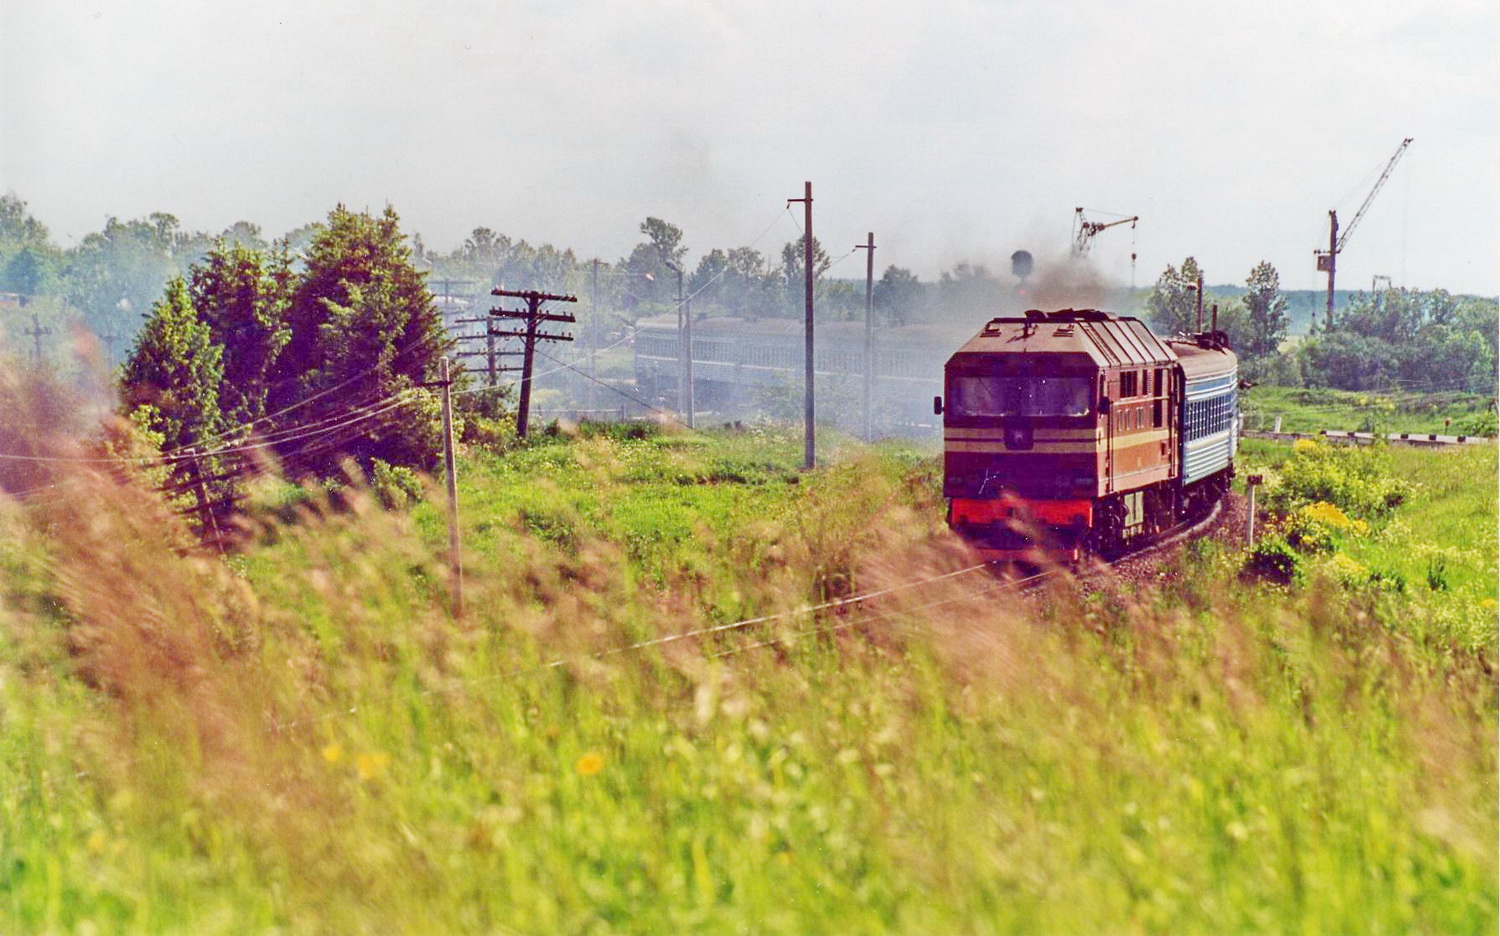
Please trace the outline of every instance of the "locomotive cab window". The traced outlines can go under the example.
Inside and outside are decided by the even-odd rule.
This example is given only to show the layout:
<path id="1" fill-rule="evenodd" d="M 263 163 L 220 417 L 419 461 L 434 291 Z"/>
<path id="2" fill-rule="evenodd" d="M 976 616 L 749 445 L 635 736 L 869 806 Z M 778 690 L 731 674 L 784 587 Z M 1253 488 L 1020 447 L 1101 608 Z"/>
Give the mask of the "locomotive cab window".
<path id="1" fill-rule="evenodd" d="M 954 375 L 949 405 L 951 413 L 958 417 L 996 417 L 1013 416 L 1080 417 L 1089 415 L 1091 410 L 1092 382 L 1088 377 Z"/>

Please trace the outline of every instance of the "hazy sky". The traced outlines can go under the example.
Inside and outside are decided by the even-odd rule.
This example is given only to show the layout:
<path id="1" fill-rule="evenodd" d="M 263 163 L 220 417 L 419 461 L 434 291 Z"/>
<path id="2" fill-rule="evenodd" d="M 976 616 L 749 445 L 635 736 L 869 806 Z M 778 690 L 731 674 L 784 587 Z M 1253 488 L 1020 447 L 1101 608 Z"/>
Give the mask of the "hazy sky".
<path id="1" fill-rule="evenodd" d="M 190 229 L 220 230 L 243 218 L 274 235 L 323 216 L 336 202 L 377 209 L 390 202 L 433 249 L 453 249 L 476 225 L 614 260 L 628 252 L 648 214 L 681 225 L 694 258 L 710 248 L 751 244 L 770 254 L 798 234 L 783 206 L 813 180 L 816 233 L 834 258 L 875 230 L 878 270 L 894 262 L 929 278 L 960 260 L 1007 272 L 1010 252 L 1024 247 L 1041 256 L 1065 251 L 1075 206 L 1142 217 L 1139 227 L 1100 234 L 1093 255 L 1105 274 L 1128 284 L 1134 248 L 1140 285 L 1194 254 L 1215 283 L 1241 282 L 1258 260 L 1276 263 L 1285 288 L 1322 288 L 1311 251 L 1326 244 L 1329 208 L 1347 224 L 1403 136 L 1416 139 L 1340 258 L 1340 286 L 1368 288 L 1374 273 L 1403 285 L 1500 294 L 1500 5 L 1493 0 L 1266 2 L 913 2 L 774 0 L 755 2 L 323 2 L 202 3 L 185 0 L 0 0 L 0 188 L 22 196 L 63 246 L 115 217 L 171 211 Z M 858 276 L 858 256 L 842 263 L 838 275 Z"/>

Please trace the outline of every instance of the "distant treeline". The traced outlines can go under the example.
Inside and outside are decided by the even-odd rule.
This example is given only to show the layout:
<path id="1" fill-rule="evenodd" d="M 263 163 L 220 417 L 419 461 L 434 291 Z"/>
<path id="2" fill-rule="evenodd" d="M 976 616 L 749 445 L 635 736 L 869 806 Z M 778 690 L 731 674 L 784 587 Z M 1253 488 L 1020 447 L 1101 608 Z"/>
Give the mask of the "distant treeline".
<path id="1" fill-rule="evenodd" d="M 693 254 L 681 227 L 650 216 L 639 225 L 640 241 L 623 257 L 608 261 L 478 227 L 451 253 L 429 250 L 419 234 L 409 238 L 413 263 L 446 314 L 489 308 L 491 288 L 536 289 L 578 295 L 579 330 L 593 336 L 619 331 L 646 317 L 675 312 L 680 294 L 694 316 L 799 317 L 803 314 L 804 241 L 715 247 Z M 1339 291 L 1332 331 L 1324 321 L 1324 291 L 1282 290 L 1276 268 L 1263 262 L 1247 274 L 1244 287 L 1211 284 L 1204 289 L 1205 320 L 1217 305 L 1219 322 L 1260 379 L 1294 385 L 1363 389 L 1406 386 L 1494 393 L 1497 300 L 1397 289 L 1377 293 Z M 102 338 L 112 362 L 124 360 L 144 319 L 173 277 L 185 277 L 217 245 L 284 249 L 295 269 L 324 225 L 311 222 L 272 240 L 252 223 L 241 221 L 216 234 L 184 230 L 177 218 L 164 212 L 125 222 L 111 217 L 102 228 L 63 250 L 15 194 L 0 197 L 0 326 L 12 347 L 33 348 L 32 321 L 51 330 L 43 343 L 57 359 L 61 338 L 76 324 Z M 1092 303 L 1124 313 L 1144 315 L 1157 328 L 1174 332 L 1196 328 L 1197 294 L 1187 286 L 1204 270 L 1190 257 L 1179 267 L 1169 266 L 1149 289 L 1092 287 L 1072 294 L 977 264 L 959 263 L 929 281 L 894 263 L 881 266 L 872 294 L 879 326 L 962 321 L 1050 302 Z M 855 250 L 833 258 L 814 237 L 817 315 L 822 320 L 862 319 L 866 310 L 861 254 Z"/>

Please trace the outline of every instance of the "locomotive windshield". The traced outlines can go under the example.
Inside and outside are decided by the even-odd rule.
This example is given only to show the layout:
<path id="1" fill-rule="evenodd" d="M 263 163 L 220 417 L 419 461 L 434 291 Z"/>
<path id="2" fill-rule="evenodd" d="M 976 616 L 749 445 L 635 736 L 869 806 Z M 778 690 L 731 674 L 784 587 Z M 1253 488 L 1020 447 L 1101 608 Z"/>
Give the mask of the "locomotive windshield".
<path id="1" fill-rule="evenodd" d="M 1092 382 L 1089 377 L 1065 377 L 969 375 L 954 375 L 950 405 L 954 416 L 984 417 L 1025 416 L 1080 417 L 1090 414 Z"/>

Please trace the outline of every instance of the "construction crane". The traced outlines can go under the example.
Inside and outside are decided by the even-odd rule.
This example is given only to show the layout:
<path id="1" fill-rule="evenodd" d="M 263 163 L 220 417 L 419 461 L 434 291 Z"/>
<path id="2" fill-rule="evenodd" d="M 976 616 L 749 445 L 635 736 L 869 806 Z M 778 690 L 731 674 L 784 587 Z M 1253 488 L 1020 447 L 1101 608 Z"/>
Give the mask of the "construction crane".
<path id="1" fill-rule="evenodd" d="M 1333 319 L 1336 268 L 1336 259 L 1371 205 L 1374 199 L 1388 179 L 1413 138 L 1405 138 L 1392 156 L 1346 229 L 1340 236 L 1336 209 L 1329 211 L 1330 224 L 1329 247 L 1327 251 L 1315 250 L 1317 270 L 1328 274 L 1326 310 L 1326 323 L 1328 328 L 1332 329 Z"/>
<path id="2" fill-rule="evenodd" d="M 1108 222 L 1097 222 L 1086 220 L 1084 208 L 1078 206 L 1075 210 L 1073 241 L 1071 255 L 1079 258 L 1087 256 L 1091 247 L 1093 238 L 1102 231 L 1123 224 L 1129 223 L 1133 230 L 1139 216 L 1124 217 Z"/>

